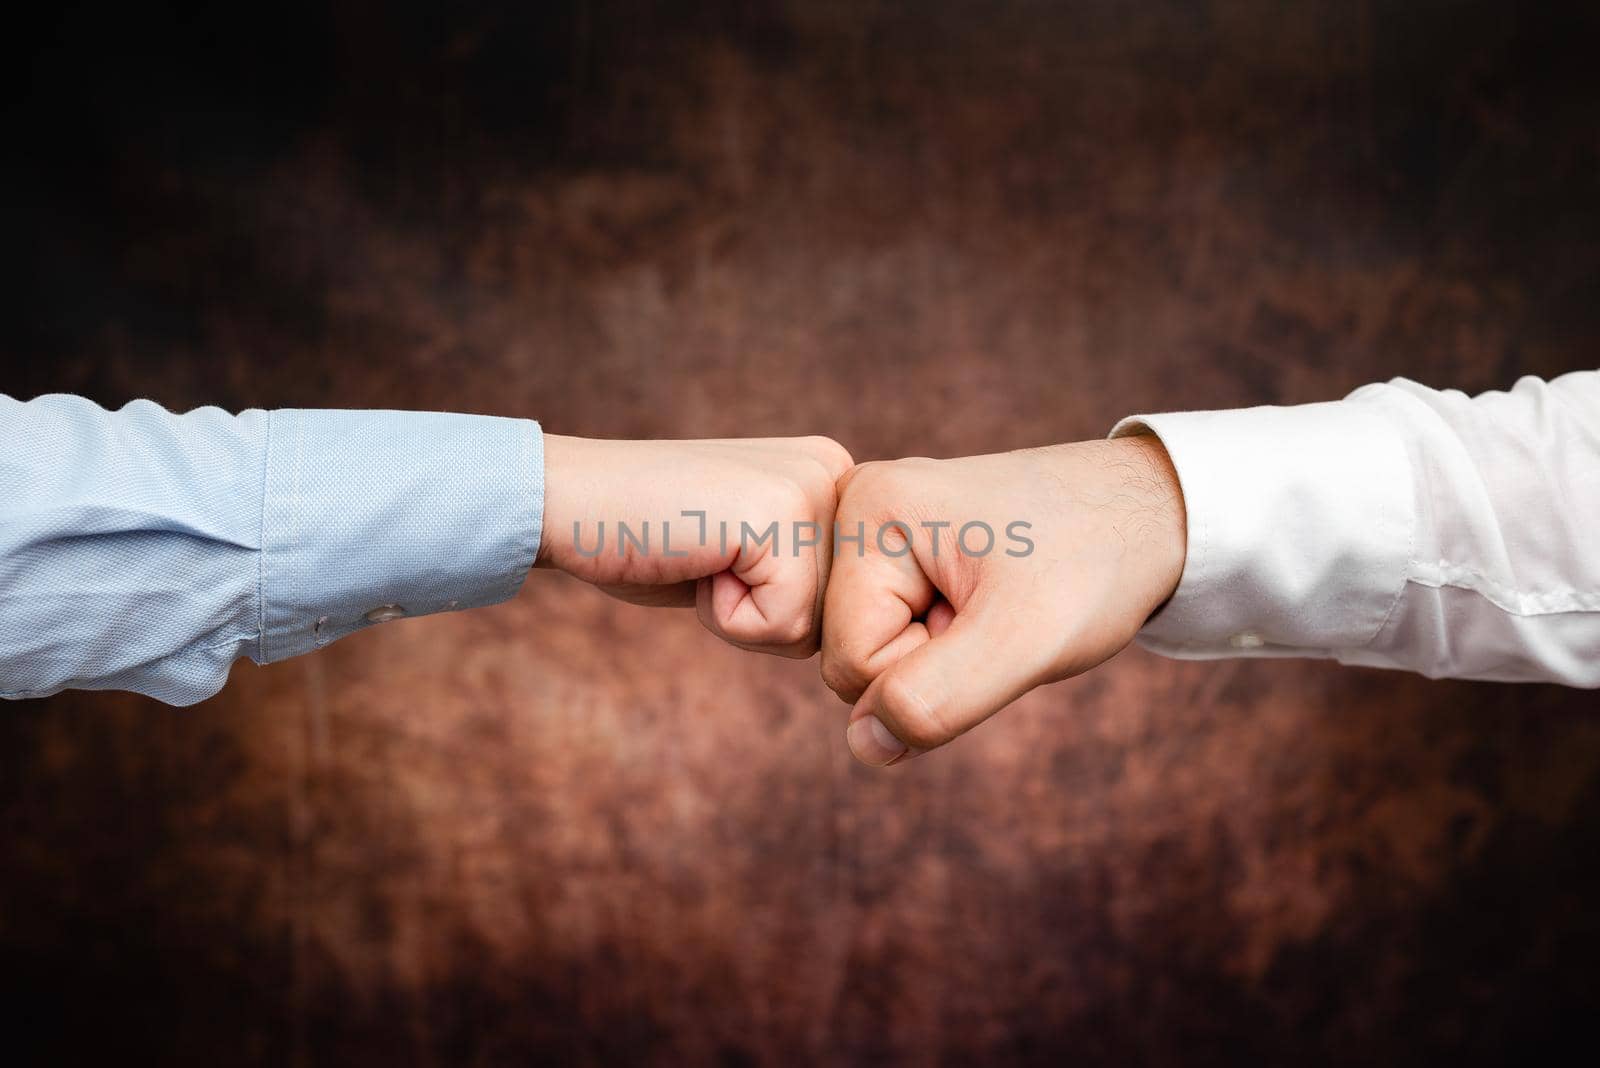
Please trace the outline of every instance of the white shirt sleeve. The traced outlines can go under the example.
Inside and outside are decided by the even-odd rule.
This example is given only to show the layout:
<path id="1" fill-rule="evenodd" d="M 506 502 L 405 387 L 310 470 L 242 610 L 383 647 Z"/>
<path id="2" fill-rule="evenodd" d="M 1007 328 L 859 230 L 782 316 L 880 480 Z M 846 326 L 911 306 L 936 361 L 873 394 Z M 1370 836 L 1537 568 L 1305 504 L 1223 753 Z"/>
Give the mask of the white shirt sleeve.
<path id="1" fill-rule="evenodd" d="M 1119 421 L 1111 436 L 1152 431 L 1168 449 L 1182 485 L 1188 520 L 1188 553 L 1175 596 L 1142 628 L 1138 642 L 1163 655 L 1195 659 L 1241 656 L 1308 656 L 1450 677 L 1600 686 L 1600 371 L 1578 371 L 1549 381 L 1523 377 L 1511 390 L 1472 397 L 1399 379 L 1360 388 L 1342 401 L 1299 406 L 1135 416 Z"/>

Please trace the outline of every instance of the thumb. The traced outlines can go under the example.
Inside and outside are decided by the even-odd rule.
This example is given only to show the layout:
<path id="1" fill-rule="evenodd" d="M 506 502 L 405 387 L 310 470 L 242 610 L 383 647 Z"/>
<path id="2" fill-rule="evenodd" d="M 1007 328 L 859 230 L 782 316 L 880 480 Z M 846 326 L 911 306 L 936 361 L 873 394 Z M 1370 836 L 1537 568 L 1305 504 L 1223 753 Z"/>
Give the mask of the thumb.
<path id="1" fill-rule="evenodd" d="M 1013 626 L 996 625 L 972 606 L 955 616 L 947 628 L 880 673 L 855 705 L 847 731 L 847 743 L 858 760 L 873 766 L 884 766 L 945 744 L 974 727 L 1043 681 L 1040 660 Z"/>

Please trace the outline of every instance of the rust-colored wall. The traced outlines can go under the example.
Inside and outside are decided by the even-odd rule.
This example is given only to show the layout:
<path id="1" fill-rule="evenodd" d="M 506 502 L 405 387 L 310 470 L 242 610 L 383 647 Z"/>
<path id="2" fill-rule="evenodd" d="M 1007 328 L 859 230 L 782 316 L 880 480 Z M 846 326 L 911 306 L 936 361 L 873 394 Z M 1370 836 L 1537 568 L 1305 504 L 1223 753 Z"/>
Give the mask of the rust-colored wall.
<path id="1" fill-rule="evenodd" d="M 1396 373 L 1474 391 L 1593 363 L 1600 332 L 1595 26 L 1580 10 L 1410 3 L 789 3 L 495 5 L 473 13 L 397 15 L 387 3 L 241 17 L 60 14 L 9 42 L 8 313 L 0 327 L 7 393 L 77 390 L 106 403 L 424 407 L 541 417 L 552 430 L 617 437 L 831 433 L 864 457 L 966 453 L 1098 435 L 1128 411 L 1319 400 Z M 886 774 L 853 766 L 843 746 L 844 712 L 806 665 L 721 648 L 686 614 L 650 614 L 541 573 L 514 603 L 468 615 L 396 623 L 267 670 L 241 664 L 221 697 L 182 712 L 126 695 L 70 695 L 0 708 L 0 982 L 12 1037 L 53 1051 L 193 1063 L 912 1062 L 1495 1061 L 1581 1031 L 1600 1001 L 1600 720 L 1592 693 L 1448 682 L 1299 662 L 1176 664 L 1133 649 L 1091 676 L 1039 692 L 954 747 Z"/>

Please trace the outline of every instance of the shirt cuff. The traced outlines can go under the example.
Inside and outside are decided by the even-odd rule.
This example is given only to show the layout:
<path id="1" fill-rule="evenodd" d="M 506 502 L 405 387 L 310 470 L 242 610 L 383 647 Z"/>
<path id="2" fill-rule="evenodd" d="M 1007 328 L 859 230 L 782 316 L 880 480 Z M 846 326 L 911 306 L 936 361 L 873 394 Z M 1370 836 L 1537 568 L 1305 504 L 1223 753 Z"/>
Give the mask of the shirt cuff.
<path id="1" fill-rule="evenodd" d="M 311 651 L 369 625 L 396 618 L 490 605 L 514 597 L 534 562 L 542 534 L 544 465 L 542 436 L 537 422 L 496 417 L 416 412 L 288 409 L 270 412 L 264 477 L 259 585 L 260 641 L 252 659 L 265 664 Z"/>
<path id="2" fill-rule="evenodd" d="M 1379 407 L 1349 400 L 1308 405 L 1131 416 L 1118 422 L 1110 437 L 1153 432 L 1168 451 L 1180 480 L 1187 516 L 1187 558 L 1174 597 L 1140 630 L 1139 643 L 1161 654 L 1183 658 L 1328 655 L 1365 645 L 1377 635 L 1404 587 L 1416 518 L 1411 465 L 1403 435 Z"/>

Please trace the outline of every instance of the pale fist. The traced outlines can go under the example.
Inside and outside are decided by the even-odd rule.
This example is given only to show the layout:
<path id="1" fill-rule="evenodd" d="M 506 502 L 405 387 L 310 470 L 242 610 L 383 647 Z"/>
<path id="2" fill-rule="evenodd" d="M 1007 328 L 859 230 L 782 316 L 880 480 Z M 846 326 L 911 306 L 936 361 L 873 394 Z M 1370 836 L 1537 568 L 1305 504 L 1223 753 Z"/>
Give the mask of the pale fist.
<path id="1" fill-rule="evenodd" d="M 1185 556 L 1185 517 L 1176 477 L 1165 451 L 1154 437 L 1133 437 L 950 460 L 911 459 L 860 465 L 841 479 L 837 523 L 846 538 L 864 530 L 861 543 L 840 540 L 825 598 L 822 667 L 823 679 L 853 710 L 847 736 L 855 756 L 872 765 L 890 764 L 950 741 L 1038 685 L 1084 672 L 1121 650 L 1177 586 Z"/>
<path id="2" fill-rule="evenodd" d="M 685 441 L 612 441 L 546 435 L 546 491 L 544 529 L 537 566 L 559 568 L 620 598 L 637 604 L 694 606 L 706 629 L 741 648 L 804 659 L 818 649 L 822 598 L 828 579 L 836 482 L 852 465 L 846 449 L 826 437 Z"/>

